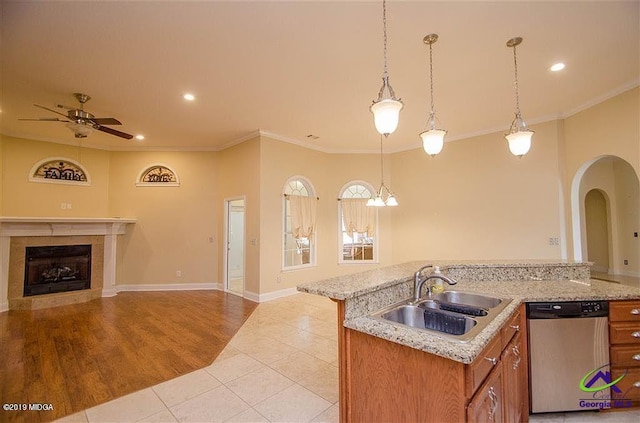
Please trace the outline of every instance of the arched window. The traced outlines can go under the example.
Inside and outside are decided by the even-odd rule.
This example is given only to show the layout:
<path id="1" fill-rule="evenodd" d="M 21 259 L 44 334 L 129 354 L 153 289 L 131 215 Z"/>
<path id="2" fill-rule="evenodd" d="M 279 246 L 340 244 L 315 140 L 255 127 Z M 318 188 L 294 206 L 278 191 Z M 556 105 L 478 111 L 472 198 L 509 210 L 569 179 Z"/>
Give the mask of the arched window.
<path id="1" fill-rule="evenodd" d="M 289 179 L 285 184 L 283 191 L 284 196 L 283 205 L 284 228 L 283 241 L 283 269 L 291 270 L 297 268 L 311 267 L 315 265 L 315 218 L 317 198 L 313 187 L 309 181 L 301 176 L 296 176 Z"/>
<path id="2" fill-rule="evenodd" d="M 367 200 L 373 196 L 374 190 L 368 183 L 361 181 L 353 181 L 346 184 L 340 192 L 338 204 L 339 228 L 339 263 L 374 263 L 378 261 L 377 222 L 377 207 L 366 207 Z"/>

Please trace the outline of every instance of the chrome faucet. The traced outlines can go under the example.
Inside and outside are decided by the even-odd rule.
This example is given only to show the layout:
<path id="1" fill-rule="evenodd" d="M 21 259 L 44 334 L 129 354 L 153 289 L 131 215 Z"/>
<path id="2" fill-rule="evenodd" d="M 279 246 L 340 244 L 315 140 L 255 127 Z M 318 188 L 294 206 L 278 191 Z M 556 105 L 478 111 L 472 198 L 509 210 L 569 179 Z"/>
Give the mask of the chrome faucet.
<path id="1" fill-rule="evenodd" d="M 440 279 L 450 285 L 454 285 L 458 282 L 439 273 L 439 270 L 437 266 L 435 268 L 438 272 L 430 275 L 422 279 L 422 272 L 426 269 L 434 266 L 430 265 L 425 265 L 416 272 L 414 276 L 414 284 L 413 303 L 417 303 L 420 299 L 420 293 L 423 286 L 425 282 L 436 279 Z M 432 285 L 428 283 L 427 288 L 428 298 L 431 299 L 432 297 Z"/>

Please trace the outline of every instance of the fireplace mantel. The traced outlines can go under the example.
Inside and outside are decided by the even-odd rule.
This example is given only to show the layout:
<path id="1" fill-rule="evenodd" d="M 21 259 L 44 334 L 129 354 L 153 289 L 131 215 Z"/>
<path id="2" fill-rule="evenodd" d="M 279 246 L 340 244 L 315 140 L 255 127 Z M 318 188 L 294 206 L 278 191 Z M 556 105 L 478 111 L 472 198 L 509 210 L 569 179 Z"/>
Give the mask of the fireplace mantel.
<path id="1" fill-rule="evenodd" d="M 12 237 L 69 236 L 100 235 L 104 237 L 103 289 L 102 296 L 112 296 L 117 294 L 115 287 L 117 235 L 125 234 L 127 225 L 136 223 L 136 218 L 122 218 L 118 217 L 110 218 L 52 217 L 0 217 L 0 312 L 7 310 L 9 306 L 8 295 L 10 248 Z"/>

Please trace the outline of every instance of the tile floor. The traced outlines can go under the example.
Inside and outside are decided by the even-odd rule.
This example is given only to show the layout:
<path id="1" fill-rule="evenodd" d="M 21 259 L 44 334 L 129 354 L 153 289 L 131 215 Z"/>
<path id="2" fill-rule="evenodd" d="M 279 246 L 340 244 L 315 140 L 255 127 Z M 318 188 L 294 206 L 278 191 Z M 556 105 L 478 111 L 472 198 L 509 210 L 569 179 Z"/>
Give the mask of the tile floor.
<path id="1" fill-rule="evenodd" d="M 338 379 L 336 313 L 335 304 L 326 298 L 305 294 L 297 295 L 260 304 L 230 343 L 210 366 L 194 372 L 63 418 L 59 422 L 261 422 L 338 422 Z M 640 419 L 640 410 L 619 413 L 602 413 L 592 412 L 541 414 L 531 416 L 530 421 L 537 423 L 580 423 L 598 422 L 637 423 Z"/>
<path id="2" fill-rule="evenodd" d="M 338 422 L 338 377 L 336 304 L 326 298 L 305 294 L 296 295 L 260 304 L 229 344 L 211 366 L 63 418 L 59 422 L 307 422 Z"/>

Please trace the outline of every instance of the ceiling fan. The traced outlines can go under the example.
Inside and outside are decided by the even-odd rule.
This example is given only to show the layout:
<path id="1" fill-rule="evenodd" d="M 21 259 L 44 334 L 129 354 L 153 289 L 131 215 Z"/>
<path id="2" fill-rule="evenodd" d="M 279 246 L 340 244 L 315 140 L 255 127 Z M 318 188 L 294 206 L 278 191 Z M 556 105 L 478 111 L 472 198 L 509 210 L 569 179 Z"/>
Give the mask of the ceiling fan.
<path id="1" fill-rule="evenodd" d="M 97 130 L 126 139 L 130 139 L 134 136 L 108 127 L 103 125 L 121 125 L 121 122 L 114 118 L 99 118 L 83 110 L 84 104 L 92 98 L 86 94 L 78 93 L 73 93 L 74 96 L 80 104 L 79 108 L 68 107 L 60 104 L 55 106 L 61 109 L 68 109 L 66 114 L 37 104 L 35 106 L 65 117 L 67 119 L 62 119 L 58 117 L 30 119 L 19 119 L 19 120 L 42 121 L 63 122 L 67 123 L 67 127 L 73 131 L 76 138 L 86 138 L 93 130 Z"/>

